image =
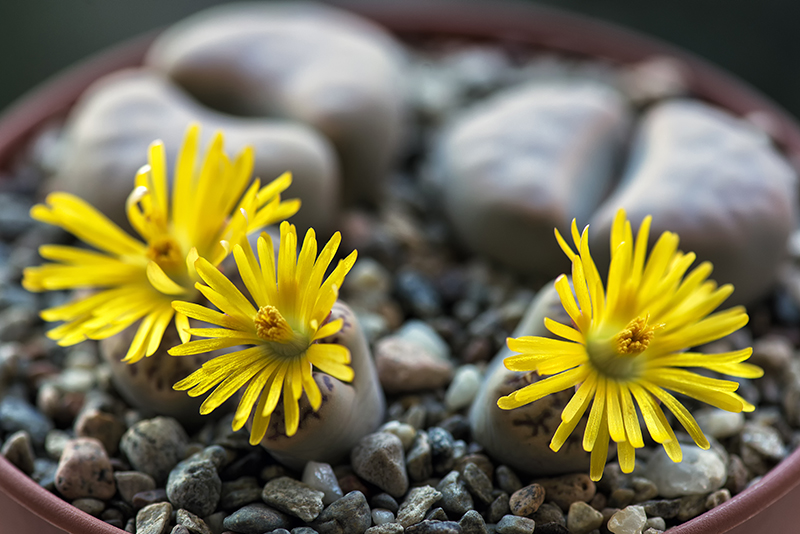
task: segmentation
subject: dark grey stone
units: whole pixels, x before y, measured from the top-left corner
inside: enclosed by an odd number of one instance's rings
[[[262,500],[269,505],[288,514],[298,517],[306,522],[314,521],[323,509],[324,505],[322,501],[324,494],[297,480],[287,477],[280,477],[270,481],[264,486],[261,496]]]
[[[370,526],[372,521],[370,509],[365,497],[360,491],[352,491],[343,497],[337,500],[322,511],[315,523],[316,530],[321,534],[363,534]]]
[[[482,516],[476,510],[470,510],[463,515],[459,522],[459,526],[461,527],[462,534],[487,534],[487,529],[486,524]]]
[[[278,528],[288,528],[291,524],[291,520],[288,516],[262,503],[255,503],[243,507],[224,519],[223,524],[224,529],[243,534],[262,534]]]
[[[8,395],[0,401],[0,429],[7,433],[11,433],[23,430],[29,434],[32,441],[35,446],[39,447],[43,446],[48,432],[53,429],[53,423],[33,406],[24,400],[17,397]]]
[[[458,523],[451,521],[423,521],[405,529],[405,534],[461,534],[462,532],[461,528]]]
[[[166,487],[166,492],[170,502],[178,508],[182,508],[202,517],[206,516],[215,511],[220,498],[222,484],[217,472],[216,466],[211,460],[192,457],[180,463],[170,472]]]

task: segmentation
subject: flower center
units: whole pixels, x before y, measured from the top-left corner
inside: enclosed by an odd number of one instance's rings
[[[168,236],[162,236],[150,242],[146,253],[148,258],[154,261],[168,274],[173,274],[180,271],[184,266],[184,257],[180,247],[174,239]]]
[[[611,337],[602,336],[588,339],[587,346],[587,352],[592,365],[600,372],[608,377],[623,380],[633,379],[638,373],[637,355],[645,351],[653,339],[656,331],[664,327],[664,324],[650,325],[649,320],[650,316],[648,314],[643,317],[637,317],[629,322],[627,326]]]
[[[261,338],[267,341],[272,341],[284,344],[292,341],[296,338],[294,331],[276,307],[268,305],[260,307],[254,320],[257,335]]]
[[[650,317],[648,313],[645,317],[638,317],[633,320],[621,331],[614,337],[616,344],[616,349],[619,354],[629,354],[634,355],[643,352],[649,345],[654,336],[656,330],[663,328],[664,324],[652,325],[647,324]]]

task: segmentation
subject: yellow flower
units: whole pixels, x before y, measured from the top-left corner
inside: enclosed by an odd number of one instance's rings
[[[545,328],[563,340],[530,336],[507,340],[508,347],[519,354],[504,359],[509,371],[534,371],[547,377],[497,400],[501,409],[514,409],[570,387],[578,387],[562,413],[562,420],[549,446],[557,452],[592,404],[583,438],[583,448],[591,453],[590,478],[598,481],[602,476],[610,439],[617,443],[619,463],[623,472],[633,471],[636,449],[644,446],[636,408],[637,404],[653,440],[662,445],[673,462],[681,462],[681,448],[659,404],[666,405],[701,449],[710,445],[691,414],[667,389],[731,412],[751,411],[755,408],[736,393],[739,383],[700,375],[685,368],[702,368],[736,377],[758,378],[764,373],[759,367],[743,362],[752,354],[752,348],[719,354],[703,354],[683,351],[728,335],[745,325],[749,318],[741,306],[711,314],[733,291],[731,284],[720,287],[708,278],[713,266],[705,261],[686,274],[696,255],[678,251],[678,235],[664,231],[646,259],[646,251],[651,221],[649,216],[642,222],[635,241],[624,211],[620,210],[614,219],[611,236],[611,261],[605,290],[588,247],[588,226],[580,235],[573,219],[571,231],[577,254],[556,230],[557,241],[572,263],[574,294],[566,275],[559,276],[554,284],[564,308],[573,321],[572,327],[545,318]]]
[[[288,172],[262,188],[257,178],[248,189],[253,166],[253,150],[246,147],[232,163],[223,151],[223,135],[219,133],[215,136],[200,167],[196,166],[199,143],[199,126],[193,124],[188,130],[176,164],[171,203],[167,193],[167,176],[164,146],[159,140],[150,145],[148,156],[149,164],[140,169],[135,179],[135,188],[127,200],[127,219],[145,242],[131,236],[82,199],[68,193],[53,193],[30,211],[33,218],[62,228],[99,250],[47,244],[40,248],[41,256],[55,262],[25,269],[23,286],[32,291],[75,289],[94,289],[95,293],[63,305],[45,310],[40,314],[46,321],[65,321],[61,325],[49,331],[48,336],[63,345],[71,345],[87,339],[105,339],[142,320],[124,360],[132,363],[155,352],[173,316],[182,339],[188,339],[185,329],[189,326],[186,316],[173,310],[171,303],[177,296],[193,300],[199,296],[193,286],[196,279],[193,264],[198,255],[207,258],[216,266],[229,254],[230,244],[246,240],[246,235],[295,214],[301,205],[298,199],[281,202],[280,195],[292,182]]]
[[[248,348],[219,356],[207,362],[199,369],[173,386],[177,390],[187,390],[190,396],[197,397],[217,387],[201,405],[200,413],[204,415],[213,411],[249,382],[236,411],[232,425],[234,430],[242,428],[257,403],[250,440],[253,446],[262,440],[282,393],[287,437],[295,434],[299,424],[299,400],[304,390],[313,409],[317,411],[322,401],[321,393],[312,376],[312,366],[340,380],[350,382],[353,378],[349,350],[342,345],[317,343],[322,339],[338,332],[344,323],[341,319],[326,323],[343,281],[356,259],[355,251],[339,263],[327,279],[322,280],[342,240],[338,231],[317,256],[317,244],[313,230],[308,230],[298,257],[296,229],[293,225],[283,221],[276,272],[273,243],[267,234],[258,238],[258,261],[247,243],[234,246],[234,256],[239,271],[255,306],[222,274],[202,257],[195,262],[197,272],[207,285],[197,284],[197,289],[223,313],[193,303],[177,301],[172,304],[178,313],[222,327],[188,329],[190,334],[210,339],[190,341],[169,350],[172,356],[191,355],[241,345],[253,345]]]

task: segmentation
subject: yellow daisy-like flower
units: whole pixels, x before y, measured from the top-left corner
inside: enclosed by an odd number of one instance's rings
[[[507,339],[508,348],[517,353],[503,361],[510,371],[534,371],[547,377],[497,400],[501,409],[514,409],[551,394],[575,386],[577,390],[562,412],[562,422],[552,438],[550,448],[558,452],[591,404],[582,447],[591,453],[590,478],[601,479],[611,438],[617,445],[621,471],[628,473],[634,469],[635,449],[644,447],[636,405],[654,441],[661,444],[672,461],[681,462],[682,451],[660,405],[667,406],[700,448],[708,449],[709,443],[691,414],[669,390],[732,412],[751,411],[755,408],[736,393],[738,382],[706,377],[685,368],[703,368],[735,377],[758,378],[764,373],[759,367],[743,362],[752,354],[752,348],[717,354],[705,354],[683,351],[726,336],[744,326],[749,319],[742,306],[712,313],[732,292],[734,287],[708,280],[713,265],[705,261],[687,274],[696,254],[678,251],[678,235],[664,231],[646,258],[651,217],[644,218],[635,240],[624,210],[618,211],[612,226],[609,274],[605,290],[588,246],[588,226],[580,235],[573,219],[571,231],[577,254],[556,230],[557,241],[572,263],[572,287],[564,274],[554,282],[563,307],[572,319],[572,327],[545,318],[545,327],[562,340],[531,336]]]
[[[140,169],[135,179],[135,188],[127,200],[127,218],[144,242],[128,234],[86,202],[69,193],[53,193],[30,211],[34,219],[61,227],[98,250],[94,251],[70,246],[46,245],[40,247],[40,256],[55,262],[25,269],[23,287],[32,291],[75,289],[96,289],[92,295],[41,312],[43,320],[65,322],[47,333],[61,345],[72,345],[86,339],[105,339],[142,320],[124,360],[133,363],[155,352],[172,318],[183,340],[190,337],[184,332],[189,326],[187,316],[174,312],[171,303],[177,297],[196,299],[194,263],[198,256],[206,257],[216,266],[229,254],[230,245],[246,240],[248,234],[295,214],[301,205],[299,200],[281,201],[280,195],[292,182],[288,172],[262,188],[257,178],[248,189],[253,167],[253,150],[247,147],[231,162],[224,152],[222,133],[215,136],[200,167],[196,165],[199,146],[200,126],[192,125],[188,130],[175,167],[171,205],[168,197],[165,149],[159,140],[150,145],[148,156],[149,164]]]
[[[207,362],[199,369],[173,386],[177,390],[187,390],[190,396],[197,397],[216,387],[201,405],[200,413],[204,415],[213,411],[249,382],[236,411],[232,425],[234,430],[242,428],[256,405],[250,441],[254,446],[263,439],[273,413],[282,393],[287,437],[294,435],[299,427],[299,400],[304,390],[313,409],[317,411],[322,401],[321,393],[312,376],[312,366],[340,380],[350,382],[353,378],[349,350],[341,345],[318,342],[340,331],[344,322],[340,319],[326,323],[344,278],[356,260],[355,251],[341,261],[328,277],[323,278],[342,240],[338,231],[317,256],[317,244],[313,230],[307,232],[298,257],[297,252],[297,234],[294,226],[283,221],[276,271],[273,243],[267,234],[258,238],[258,261],[247,243],[234,246],[234,256],[240,274],[255,306],[231,282],[210,263],[200,257],[195,264],[198,274],[207,285],[197,284],[197,289],[223,313],[193,303],[177,301],[172,304],[177,312],[222,327],[188,329],[190,334],[210,339],[190,341],[169,350],[172,356],[191,355],[241,345],[253,345],[248,348],[219,356]]]

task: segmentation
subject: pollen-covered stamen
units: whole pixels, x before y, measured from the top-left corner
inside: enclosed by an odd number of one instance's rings
[[[633,320],[621,331],[615,337],[616,349],[619,354],[638,354],[646,350],[655,335],[655,331],[664,327],[665,324],[649,325],[650,314],[648,314],[644,317],[638,317]]]
[[[294,333],[291,327],[276,307],[268,305],[260,307],[254,320],[257,335],[265,340],[283,343],[288,343],[294,339]]]
[[[148,258],[156,262],[165,272],[169,273],[184,266],[184,256],[180,247],[175,240],[168,236],[162,236],[150,242],[146,253]]]

